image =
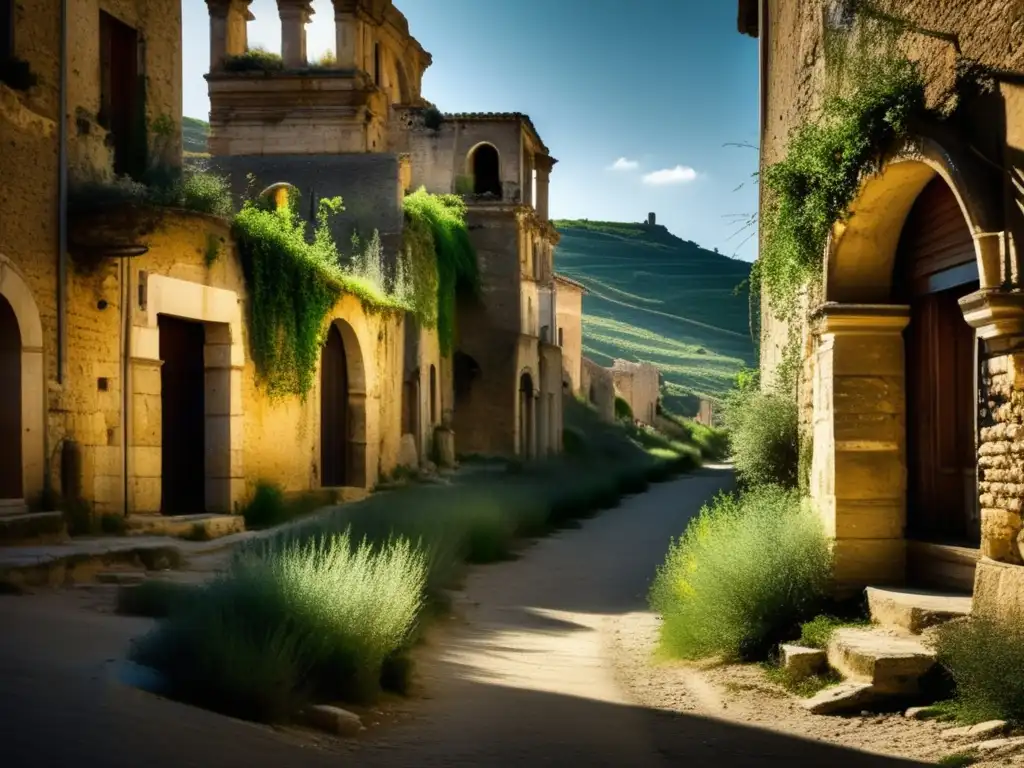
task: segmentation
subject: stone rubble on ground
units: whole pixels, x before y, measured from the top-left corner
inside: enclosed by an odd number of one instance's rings
[[[990,736],[1002,733],[1007,727],[1006,721],[1000,720],[993,720],[974,725],[952,728],[947,730],[942,733],[942,737],[946,739],[970,739],[978,737]]]
[[[932,719],[938,716],[939,710],[933,706],[918,706],[907,709],[903,716],[909,719],[922,720]]]
[[[974,749],[986,753],[986,757],[991,756],[1006,756],[1024,751],[1024,736],[1020,737],[1002,738],[987,740],[974,745]]]
[[[317,705],[308,708],[305,713],[308,724],[321,730],[342,736],[353,736],[365,729],[358,715],[341,708],[329,705]]]
[[[780,646],[782,654],[783,666],[795,680],[801,680],[824,671],[827,665],[826,655],[823,650],[806,647],[793,644],[784,644]]]
[[[877,695],[870,683],[849,681],[824,689],[814,696],[802,702],[802,706],[813,714],[829,714],[857,709],[876,700]]]

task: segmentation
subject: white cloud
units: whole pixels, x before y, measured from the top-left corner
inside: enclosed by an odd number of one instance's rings
[[[643,183],[650,185],[659,186],[690,183],[695,180],[698,174],[693,168],[686,166],[678,165],[673,168],[662,169],[643,175]]]
[[[639,164],[637,161],[631,160],[624,157],[619,157],[609,168],[609,170],[622,171],[627,171],[636,170]]]

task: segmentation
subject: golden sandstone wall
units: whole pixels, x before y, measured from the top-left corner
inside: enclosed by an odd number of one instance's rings
[[[822,299],[866,303],[870,285],[883,289],[892,273],[884,274],[903,220],[892,212],[913,201],[901,199],[937,173],[953,188],[975,237],[982,287],[991,292],[960,304],[986,346],[981,374],[979,494],[982,510],[982,556],[974,589],[979,610],[1023,609],[1024,581],[1020,505],[1024,490],[1024,453],[1017,435],[1024,420],[1024,378],[1017,375],[1019,355],[1006,353],[1024,339],[1020,292],[1020,249],[1024,228],[1017,183],[1024,172],[1024,90],[1016,73],[1024,72],[1024,7],[1009,0],[909,0],[889,6],[910,26],[899,42],[908,55],[921,63],[931,82],[931,99],[952,83],[957,58],[982,64],[993,74],[994,92],[980,101],[954,137],[916,136],[865,188],[854,208],[854,230],[834,239],[828,258],[834,271],[826,274],[826,294],[805,303],[798,343],[803,372],[798,386],[804,431],[813,434],[812,492],[837,540],[838,571],[851,584],[899,579],[904,577],[906,492],[904,412],[915,404],[906,402],[902,335],[906,320],[898,310],[828,309],[808,319]],[[761,29],[765,71],[761,147],[765,166],[784,158],[789,134],[821,102],[825,78],[824,12],[835,4],[818,1],[767,0],[768,29]],[[762,307],[761,363],[765,381],[771,383],[790,335],[787,328]],[[881,270],[857,289],[850,280],[864,280],[871,270]],[[880,293],[870,299],[883,304],[889,299]]]
[[[269,398],[259,384],[247,341],[245,283],[225,221],[193,214],[169,213],[156,232],[147,238],[148,254],[131,259],[129,279],[118,261],[110,259],[92,275],[73,274],[69,305],[70,372],[65,398],[64,419],[68,433],[83,446],[83,495],[101,511],[121,511],[121,414],[120,307],[125,294],[132,317],[128,459],[130,505],[133,512],[159,512],[161,483],[161,398],[158,314],[166,314],[205,323],[206,413],[206,445],[195,448],[206,453],[207,508],[211,511],[231,511],[256,479],[272,480],[291,492],[320,487],[320,378],[306,397]],[[363,395],[362,415],[352,415],[353,442],[365,445],[364,474],[358,485],[372,488],[381,472],[391,472],[397,463],[401,425],[401,390],[404,350],[402,320],[366,313],[356,298],[345,294],[328,317],[341,325],[349,366],[349,389],[355,398]],[[206,266],[205,253],[210,235],[220,240],[220,252],[212,265]],[[138,286],[144,286],[145,302],[139,302]]]

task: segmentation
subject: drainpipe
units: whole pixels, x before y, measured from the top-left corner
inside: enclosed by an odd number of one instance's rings
[[[62,0],[60,15],[60,57],[59,112],[59,169],[58,190],[59,200],[58,223],[59,240],[58,251],[57,316],[57,379],[59,384],[64,385],[66,377],[67,356],[66,351],[67,340],[66,317],[67,250],[68,230],[67,213],[68,191],[67,111],[68,19],[68,0]]]

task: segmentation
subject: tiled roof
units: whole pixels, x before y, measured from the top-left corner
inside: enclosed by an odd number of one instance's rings
[[[554,274],[554,280],[579,288],[582,292],[586,293],[588,292],[585,285],[562,274],[558,273]]]
[[[531,132],[545,154],[549,152],[540,137],[530,117],[524,113],[514,112],[465,112],[461,113],[444,113],[443,117],[447,120],[480,121],[521,121]]]

